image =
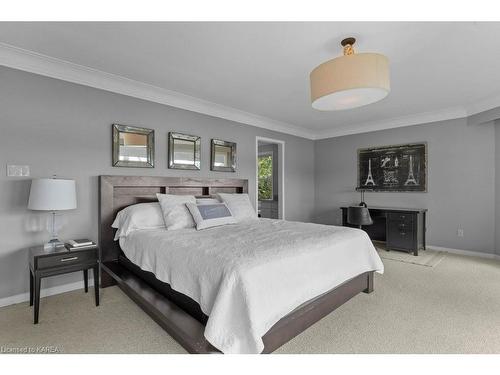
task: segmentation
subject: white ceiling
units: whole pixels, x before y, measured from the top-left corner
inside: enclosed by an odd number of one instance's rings
[[[217,104],[219,113],[234,110],[244,117],[240,122],[287,131],[314,139],[463,116],[500,105],[500,23],[370,23],[314,22],[292,23],[104,23],[5,23],[0,23],[0,42],[168,90]],[[357,38],[357,52],[379,52],[390,59],[392,92],[385,100],[362,108],[336,112],[319,112],[311,108],[309,96],[309,73],[316,65],[341,54],[339,41],[349,35]],[[0,64],[10,66],[16,64],[4,62],[0,57]]]

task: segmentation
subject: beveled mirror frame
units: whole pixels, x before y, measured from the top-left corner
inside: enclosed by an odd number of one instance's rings
[[[116,124],[112,124],[112,166],[117,167],[127,167],[150,168],[154,168],[154,130],[146,128],[131,126]],[[120,145],[120,133],[131,133],[145,135],[147,136],[147,162],[137,161],[124,161],[119,159]]]
[[[211,139],[211,161],[210,165],[212,171],[231,172],[236,172],[236,143],[232,142],[225,141],[217,139]],[[215,164],[215,146],[222,146],[231,148],[231,159],[229,163],[229,166],[225,167],[217,166]]]
[[[183,134],[175,132],[169,132],[168,137],[169,152],[168,153],[168,168],[175,169],[200,170],[201,160],[201,137],[192,135]],[[194,143],[194,164],[189,164],[175,163],[174,155],[175,153],[175,140],[179,140],[190,141]]]

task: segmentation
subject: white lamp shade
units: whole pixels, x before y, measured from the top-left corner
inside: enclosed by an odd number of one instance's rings
[[[42,179],[34,179],[31,185],[28,208],[32,210],[38,210],[53,211],[74,209],[77,207],[76,200],[76,189],[74,180],[60,179],[53,179],[46,178]]]

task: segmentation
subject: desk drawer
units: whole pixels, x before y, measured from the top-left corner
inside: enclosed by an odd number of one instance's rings
[[[97,249],[91,249],[93,250],[78,251],[63,253],[63,254],[38,258],[38,269],[50,268],[55,267],[60,267],[66,265],[90,263],[97,260]]]
[[[388,213],[387,217],[389,221],[394,221],[404,223],[409,226],[413,223],[413,219],[414,215],[405,213],[400,213],[390,212],[392,213]]]
[[[400,249],[413,250],[415,246],[414,241],[414,236],[415,234],[411,219],[410,218],[410,222],[401,220],[399,221],[389,221],[387,224],[387,246],[390,248],[396,248]]]

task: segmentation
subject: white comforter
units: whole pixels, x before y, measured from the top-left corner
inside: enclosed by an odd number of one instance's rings
[[[383,265],[368,236],[361,230],[333,226],[265,219],[260,219],[234,225],[230,225],[198,231],[189,229],[171,231],[163,230],[142,230],[133,232],[127,237],[120,239],[121,248],[130,260],[144,270],[153,272],[159,280],[170,284],[173,289],[190,297],[199,303],[202,310],[209,317],[205,331],[205,338],[214,346],[225,353],[260,353],[264,348],[262,337],[276,322],[303,303],[320,295],[361,273],[375,270],[382,274]]]

